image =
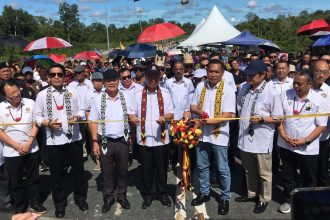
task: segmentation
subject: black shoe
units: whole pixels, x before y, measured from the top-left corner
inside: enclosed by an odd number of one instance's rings
[[[235,202],[240,202],[238,203],[243,202],[250,202],[255,201],[255,198],[249,198],[246,196],[243,196],[235,198]]]
[[[46,163],[42,162],[40,165],[40,170],[41,172],[45,172],[49,170],[49,168]]]
[[[78,207],[81,211],[85,212],[89,209],[88,205],[86,201],[81,201],[77,202],[78,201],[75,202]]]
[[[205,195],[200,193],[196,198],[192,200],[191,205],[193,206],[197,206],[201,205],[205,202],[208,202],[210,199],[210,193],[209,195]]]
[[[229,200],[220,200],[220,202],[218,206],[218,214],[220,215],[224,215],[228,214],[229,210]]]
[[[65,214],[65,209],[55,209],[55,214],[56,218],[63,218]]]
[[[117,199],[117,201],[121,206],[122,208],[128,210],[126,209],[130,209],[130,202],[126,199],[128,198],[123,198],[125,199]]]
[[[142,209],[145,209],[150,207],[152,203],[152,199],[150,198],[145,198],[142,204]]]
[[[166,195],[165,195],[158,197],[157,201],[158,199],[163,205],[167,207],[171,207],[171,202],[170,198]]]
[[[115,202],[115,201],[114,197],[112,200],[109,200],[105,201],[102,207],[102,213],[105,213],[109,211],[111,207]]]
[[[268,204],[268,202],[259,202],[261,201],[257,202],[253,211],[253,212],[257,214],[261,213],[265,211]]]
[[[30,205],[30,207],[31,211],[35,212],[39,214],[43,214],[47,212],[47,210],[44,206],[39,203],[34,204]]]

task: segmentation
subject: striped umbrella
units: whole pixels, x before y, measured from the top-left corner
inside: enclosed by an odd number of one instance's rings
[[[60,38],[52,37],[45,37],[33,41],[26,46],[23,51],[30,51],[47,49],[64,48],[68,47],[72,47],[72,45],[66,41]]]

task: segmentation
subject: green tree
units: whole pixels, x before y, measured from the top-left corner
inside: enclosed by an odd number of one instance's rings
[[[72,30],[72,29],[77,28],[78,25],[79,27],[79,14],[78,7],[75,3],[71,5],[66,2],[59,4],[59,9],[60,21],[62,22],[65,34],[67,35],[67,39],[70,43],[70,34]]]

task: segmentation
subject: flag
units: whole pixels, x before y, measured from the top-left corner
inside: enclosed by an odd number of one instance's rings
[[[136,7],[136,13],[142,13],[143,11],[143,9],[139,7]]]

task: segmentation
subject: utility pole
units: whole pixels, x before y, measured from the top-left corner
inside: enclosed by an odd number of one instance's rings
[[[108,20],[107,7],[105,7],[105,17],[106,31],[107,40],[107,44],[108,54],[110,50],[109,33]],[[107,6],[106,4],[105,6]]]

